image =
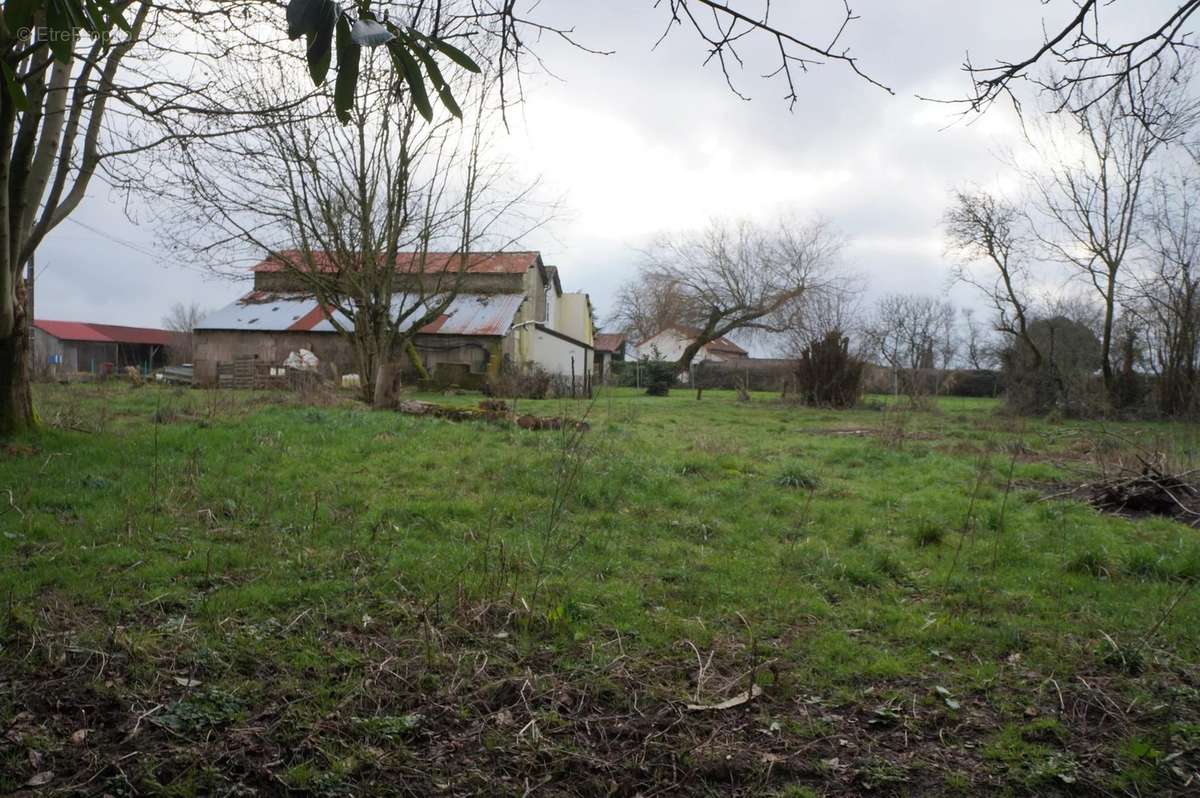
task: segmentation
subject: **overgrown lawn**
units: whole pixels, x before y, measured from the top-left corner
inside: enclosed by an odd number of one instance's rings
[[[587,417],[586,435],[372,412],[346,398],[314,404],[289,396],[110,385],[40,386],[41,435],[5,446],[0,466],[0,794],[21,788],[87,794],[701,794],[1182,794],[1200,788],[1200,590],[1200,531],[1169,519],[1103,516],[1080,502],[1045,497],[1129,446],[1155,447],[1186,469],[1200,451],[1200,430],[1190,425],[1048,423],[1005,417],[995,401],[948,399],[921,413],[881,399],[851,413],[799,409],[762,394],[743,404],[724,391],[653,398],[618,389],[589,402],[518,402],[520,412]],[[473,406],[479,395],[419,398]],[[755,695],[732,709],[688,709]]]

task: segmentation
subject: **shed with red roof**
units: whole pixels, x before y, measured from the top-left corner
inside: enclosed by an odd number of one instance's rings
[[[103,374],[133,366],[144,372],[166,365],[175,334],[162,329],[82,322],[38,319],[33,322],[33,367],[36,374],[63,375],[83,372]]]

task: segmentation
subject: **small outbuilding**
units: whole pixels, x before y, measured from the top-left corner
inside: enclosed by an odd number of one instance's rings
[[[613,363],[622,362],[631,358],[631,348],[626,335],[622,333],[596,333],[595,338],[595,366],[597,379],[603,380],[611,374]]]
[[[32,355],[34,373],[52,376],[63,376],[80,372],[103,375],[132,366],[145,373],[166,365],[174,333],[160,329],[68,321],[35,320],[33,324]]]

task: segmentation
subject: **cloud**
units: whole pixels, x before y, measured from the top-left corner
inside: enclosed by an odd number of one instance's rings
[[[588,291],[602,311],[610,307],[615,288],[635,270],[641,249],[657,231],[699,226],[712,216],[772,219],[783,210],[820,215],[836,225],[853,241],[846,258],[862,272],[869,296],[891,291],[942,293],[950,267],[941,244],[939,223],[951,189],[961,184],[1014,187],[995,153],[1015,144],[1020,130],[1014,114],[1001,103],[969,125],[953,107],[919,100],[915,96],[959,97],[970,88],[959,67],[969,50],[977,64],[1022,54],[1041,40],[1043,12],[1053,21],[1071,5],[963,3],[958,0],[922,0],[864,4],[844,39],[864,69],[896,90],[895,97],[868,85],[835,63],[799,76],[797,108],[788,111],[781,81],[761,78],[775,57],[769,41],[746,44],[747,68],[732,77],[749,102],[731,93],[717,69],[703,66],[705,47],[689,31],[678,29],[654,49],[668,16],[650,0],[618,4],[544,0],[532,12],[540,19],[575,28],[575,37],[591,47],[615,50],[611,57],[586,53],[550,36],[533,43],[553,74],[530,75],[525,100],[503,145],[524,173],[542,175],[546,198],[565,197],[566,211],[555,224],[524,241],[561,268],[567,289]],[[41,316],[155,325],[172,302],[196,300],[217,306],[239,295],[244,287],[182,268],[156,247],[154,230],[127,222],[121,201],[99,186],[76,217],[112,237],[67,223],[54,233],[37,257],[47,267],[38,289]],[[785,23],[821,39],[842,13],[839,0],[787,6]],[[1134,12],[1106,10],[1113,25],[1126,25]],[[959,289],[951,294],[956,302],[973,303],[973,296]],[[1132,4],[1144,18],[1149,2]],[[1170,7],[1170,0],[1153,0],[1154,7]]]

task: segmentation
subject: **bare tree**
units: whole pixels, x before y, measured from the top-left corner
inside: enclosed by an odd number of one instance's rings
[[[848,29],[858,18],[846,0],[825,0],[836,16],[819,30],[804,31],[778,18],[787,14],[767,2],[754,9],[722,0],[647,0],[666,14],[667,23],[659,38],[659,44],[676,30],[687,30],[701,42],[706,54],[704,65],[716,65],[729,88],[741,99],[748,99],[735,85],[735,73],[747,68],[746,57],[756,52],[768,55],[764,77],[781,81],[787,88],[785,100],[793,109],[799,99],[796,86],[797,77],[819,66],[833,64],[849,71],[861,80],[890,94],[895,92],[860,67],[858,59],[843,42]],[[428,5],[438,10],[431,18],[440,21],[442,26],[422,29],[439,41],[455,41],[458,32],[465,41],[495,40],[491,54],[497,74],[512,77],[503,81],[499,91],[505,106],[520,92],[520,80],[527,61],[541,62],[528,45],[551,35],[589,52],[608,54],[581,44],[575,35],[575,27],[552,24],[536,12],[541,4],[533,2],[523,6],[513,0],[471,0],[468,9],[454,14],[455,3],[436,1]],[[308,6],[332,5],[331,0],[292,0],[292,4]]]
[[[922,373],[946,367],[953,358],[956,347],[954,336],[955,307],[948,302],[931,296],[903,294],[888,294],[877,301],[873,316],[866,326],[864,334],[869,347],[893,372],[893,392],[916,396],[925,392],[928,381],[921,378]]]
[[[229,77],[238,89],[227,100],[245,108],[264,108],[276,97],[276,109],[258,114],[259,125],[202,146],[189,145],[164,158],[161,191],[172,201],[164,230],[200,258],[216,264],[252,250],[288,276],[288,282],[317,300],[333,327],[352,344],[366,402],[381,405],[391,402],[398,379],[397,357],[406,353],[417,363],[409,344],[420,329],[443,314],[457,295],[469,270],[481,266],[479,252],[503,249],[525,218],[514,212],[532,192],[532,186],[512,186],[505,163],[488,157],[486,143],[493,77],[485,75],[457,84],[455,93],[463,101],[465,123],[444,110],[427,122],[409,96],[396,99],[393,72],[378,53],[365,53],[347,125],[325,112],[330,99],[325,88],[309,96],[262,73]],[[183,225],[176,208],[191,211]]]
[[[665,7],[670,13],[670,23],[662,38],[666,37],[676,27],[688,27],[703,41],[708,53],[705,63],[716,63],[731,90],[743,99],[748,99],[735,88],[731,72],[731,67],[744,65],[740,49],[744,39],[765,39],[771,51],[777,54],[777,65],[765,76],[782,78],[788,90],[785,99],[793,110],[798,100],[795,77],[815,66],[833,62],[849,70],[860,79],[892,95],[894,91],[862,70],[857,60],[841,42],[849,26],[858,19],[847,0],[840,0],[844,11],[832,33],[819,39],[786,28],[774,21],[772,3],[764,3],[757,13],[736,9],[732,3],[719,0],[656,0],[655,5]]]
[[[684,296],[681,287],[673,284],[662,285],[651,275],[643,271],[636,278],[621,285],[615,298],[615,307],[609,322],[638,341],[644,341],[670,326],[682,323],[685,313]]]
[[[278,9],[257,0],[153,0],[31,0],[5,3],[0,13],[0,150],[0,435],[10,435],[32,426],[33,411],[28,379],[29,323],[24,282],[19,278],[47,236],[76,210],[98,178],[115,182],[120,167],[171,141],[204,139],[245,123],[245,118],[226,113],[214,92],[215,76],[232,62],[264,59],[283,41],[277,22]],[[199,125],[192,110],[202,104],[211,111]]]
[[[193,351],[193,331],[208,313],[198,302],[193,301],[188,303],[174,303],[162,320],[163,326],[169,331],[173,333],[172,337],[173,341],[171,349],[172,360],[178,363],[192,363]]]
[[[996,311],[995,329],[999,332],[1022,341],[1031,357],[1028,367],[1035,370],[1041,366],[1042,353],[1028,332],[1032,302],[1029,292],[1030,235],[1025,225],[1026,217],[1013,205],[987,192],[959,190],[954,193],[952,205],[945,214],[943,223],[950,251],[959,259],[954,273],[957,280],[979,289]],[[973,343],[977,337],[973,317],[967,317],[971,360],[978,363],[979,350]]]
[[[622,290],[672,294],[678,323],[698,331],[677,360],[676,367],[685,372],[696,355],[705,345],[730,334],[780,333],[786,329],[798,303],[833,280],[835,264],[842,247],[842,239],[824,222],[802,224],[784,220],[769,228],[745,221],[734,223],[715,221],[699,232],[663,236],[648,252],[639,279]]]
[[[1200,9],[1200,0],[1179,0],[1156,13],[1143,15],[1140,31],[1124,37],[1113,37],[1105,20],[1107,14],[1115,12],[1114,6],[1133,7],[1137,2],[1114,0],[1073,0],[1074,8],[1057,21],[1043,21],[1044,38],[1039,46],[1020,58],[1000,61],[992,66],[978,66],[968,59],[962,67],[972,79],[974,91],[964,102],[974,111],[986,110],[997,98],[1008,97],[1020,108],[1013,86],[1027,80],[1056,98],[1056,109],[1078,113],[1119,93],[1129,93],[1133,89],[1131,108],[1137,115],[1146,110],[1153,117],[1153,103],[1144,107],[1140,105],[1135,87],[1155,79],[1160,72],[1176,72],[1195,45],[1195,20]],[[1053,7],[1069,7],[1066,2]]]
[[[996,348],[986,328],[981,325],[976,317],[976,312],[974,308],[962,308],[961,315],[963,331],[961,338],[963,360],[970,369],[977,371],[989,370],[994,367],[996,360]]]
[[[1195,120],[1195,102],[1189,95],[1185,72],[1159,73],[1136,87],[1124,87],[1085,105],[1067,117],[1047,121],[1030,137],[1047,168],[1031,175],[1040,220],[1038,237],[1053,258],[1079,274],[1101,298],[1104,314],[1101,330],[1101,367],[1106,390],[1111,392],[1115,383],[1112,365],[1113,331],[1117,313],[1119,287],[1126,261],[1139,239],[1139,226],[1144,217],[1143,190],[1151,178],[1153,158],[1165,147],[1180,140]],[[1086,87],[1073,86],[1070,90],[1079,95]]]
[[[1126,308],[1130,316],[1136,318],[1148,353],[1147,364],[1157,375],[1157,398],[1159,410],[1170,417],[1195,411],[1200,373],[1200,210],[1197,206],[1197,174],[1184,172],[1154,181],[1144,233],[1145,265],[1129,286]]]
[[[1076,111],[1120,89],[1141,83],[1159,71],[1174,69],[1195,45],[1195,26],[1200,0],[1180,0],[1150,14],[1142,14],[1140,27],[1127,36],[1113,36],[1106,17],[1118,9],[1133,7],[1139,0],[1080,0],[1054,2],[1042,1],[1048,12],[1042,21],[1043,38],[1017,57],[981,66],[969,57],[962,66],[972,85],[967,96],[948,101],[980,113],[1005,96],[1021,107],[1015,87],[1027,82],[1060,98],[1060,108]],[[832,21],[815,30],[788,6],[776,3],[740,4],[722,0],[646,0],[665,13],[668,22],[659,41],[682,29],[692,34],[705,49],[704,65],[715,65],[735,95],[747,99],[735,83],[737,72],[759,69],[764,78],[781,81],[786,89],[784,99],[793,109],[798,101],[797,79],[820,65],[838,65],[871,86],[894,93],[883,81],[859,66],[859,59],[843,43],[852,27],[862,20],[847,0],[828,0],[820,7]],[[437,25],[419,33],[438,42],[458,42],[469,50],[472,43],[488,40],[498,41],[494,54],[497,71],[514,77],[501,92],[507,98],[519,93],[526,62],[541,63],[529,44],[554,36],[592,53],[608,54],[581,44],[572,25],[553,25],[535,1],[525,6],[511,0],[471,0],[468,13],[454,13],[454,3],[435,0]],[[384,20],[391,0],[360,4],[355,19]],[[330,0],[291,0],[291,6],[340,9]],[[407,47],[411,41],[397,35],[388,47]],[[330,32],[339,13],[324,13]],[[420,77],[420,71],[401,70],[409,80]],[[769,60],[760,64],[757,55],[765,55]],[[427,44],[424,38],[417,38],[418,47]]]
[[[862,299],[864,284],[859,277],[852,275],[830,275],[829,279],[809,293],[802,301],[790,305],[786,314],[786,328],[778,337],[778,350],[783,357],[794,358],[830,336],[847,339],[851,350],[857,353],[864,313]]]
[[[151,3],[133,3],[118,33],[112,24],[95,28],[91,43],[76,35],[73,26],[47,25],[47,9],[5,6],[4,24],[0,26],[0,59],[6,77],[0,84],[0,436],[12,435],[33,425],[33,413],[28,371],[29,321],[26,317],[26,290],[21,274],[45,236],[76,208],[106,153],[102,141],[103,124],[121,64],[140,37],[151,12]],[[51,45],[50,38],[30,33],[40,25],[56,35],[66,34],[65,44]]]

